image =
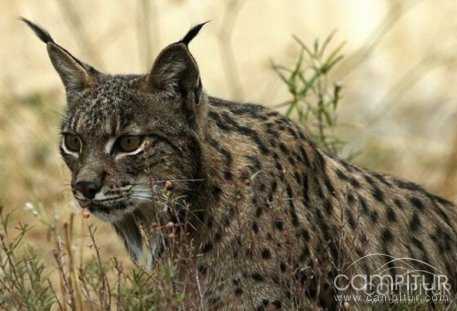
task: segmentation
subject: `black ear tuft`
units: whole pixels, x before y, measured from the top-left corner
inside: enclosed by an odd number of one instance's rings
[[[26,23],[34,32],[39,38],[42,41],[47,44],[47,43],[52,42],[50,43],[55,43],[51,36],[43,27],[38,25],[23,17],[19,17],[19,19]]]
[[[23,17],[18,17],[29,26],[42,42],[46,43],[48,54],[53,65],[61,78],[62,81],[68,94],[75,91],[80,91],[85,88],[93,86],[97,84],[100,73],[92,67],[80,61],[65,49],[56,43],[48,32],[42,27]]]
[[[190,29],[183,39],[178,42],[183,43],[187,46],[199,32],[203,26],[209,22],[209,21],[202,23],[195,26]]]

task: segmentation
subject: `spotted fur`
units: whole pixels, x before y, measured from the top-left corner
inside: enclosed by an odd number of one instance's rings
[[[344,161],[315,147],[302,128],[282,115],[259,105],[234,103],[208,96],[203,92],[197,65],[187,46],[200,29],[201,24],[189,32],[184,39],[165,48],[157,58],[150,73],[143,75],[106,75],[81,62],[54,42],[39,26],[26,21],[47,45],[50,57],[66,88],[68,103],[61,129],[63,136],[70,134],[79,137],[82,147],[78,152],[70,152],[62,138],[61,153],[72,173],[72,189],[81,206],[103,220],[111,222],[134,259],[152,265],[164,257],[181,252],[188,254],[184,264],[180,265],[180,277],[190,280],[186,292],[197,300],[202,296],[204,309],[292,309],[309,306],[334,308],[332,279],[349,264],[368,254],[381,253],[398,257],[411,257],[429,263],[448,276],[454,290],[457,285],[457,219],[455,206],[415,184],[390,176],[369,171]],[[117,144],[120,136],[133,135],[141,137],[142,144],[131,153],[122,152]],[[389,262],[380,258],[367,261],[355,271],[369,273]],[[165,233],[171,226],[184,238],[176,243]],[[85,181],[85,188],[76,186]]]

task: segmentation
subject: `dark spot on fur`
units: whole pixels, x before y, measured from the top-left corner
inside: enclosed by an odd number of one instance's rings
[[[269,304],[269,300],[267,299],[263,299],[261,303],[256,309],[258,311],[266,311]]]
[[[288,183],[286,186],[287,191],[287,195],[289,198],[293,198],[294,194],[293,190],[292,192],[292,188]]]
[[[284,143],[281,142],[279,145],[280,150],[284,153],[288,153],[288,150]]]
[[[283,169],[282,165],[279,163],[279,161],[275,163],[275,165],[277,169],[277,170],[282,171]]]
[[[365,249],[364,251],[361,247],[357,247],[356,249],[356,253],[359,257],[363,257],[365,254]]]
[[[259,273],[258,272],[254,272],[254,274],[253,272],[251,276],[252,278],[252,279],[258,282],[262,282],[264,281],[264,277]]]
[[[420,250],[424,253],[425,253],[425,249],[421,241],[415,237],[413,236],[412,235],[411,240],[412,244],[414,245]]]
[[[275,220],[274,224],[276,229],[280,230],[281,232],[283,229],[283,223],[282,221],[277,219],[278,220]]]
[[[387,269],[392,277],[395,278],[396,272],[395,266],[392,259],[391,255],[387,249],[385,248],[384,247],[382,252],[388,256],[384,256],[384,260],[386,261],[386,266],[387,264],[388,269]]]
[[[330,216],[332,214],[333,210],[332,204],[330,203],[330,199],[329,201],[328,199],[324,201],[324,210],[326,213],[326,214]]]
[[[304,244],[302,251],[300,255],[300,260],[301,262],[305,262],[309,257],[310,254],[309,251],[308,247],[305,245]]]
[[[266,189],[266,185],[263,183],[261,183],[259,189],[260,187],[260,191],[264,192]]]
[[[392,241],[393,240],[393,236],[391,232],[388,228],[384,228],[381,233],[381,237],[382,243],[388,243]]]
[[[395,222],[397,220],[395,211],[390,207],[388,206],[386,209],[386,213],[387,219],[391,222]]]
[[[299,283],[303,285],[306,282],[307,278],[307,277],[304,271],[300,270],[299,270],[295,273],[295,277]],[[313,294],[312,296],[314,296]]]
[[[324,195],[323,191],[322,191],[320,183],[318,183],[316,191],[317,191],[318,198],[319,197],[323,197]]]
[[[271,259],[271,253],[269,249],[266,248],[262,250],[261,254],[262,258],[266,260]]]
[[[430,198],[434,201],[436,201],[443,205],[448,206],[453,206],[453,204],[449,201],[438,196],[432,194],[428,194]]]
[[[224,215],[221,220],[224,227],[225,227],[229,226],[231,219],[231,218],[226,215]]]
[[[301,155],[302,160],[306,167],[310,167],[310,161],[308,155],[303,147],[303,146],[300,145],[299,148]]]
[[[212,296],[208,298],[208,303],[211,307],[215,308],[219,308],[221,305],[221,301],[220,297],[216,296]]]
[[[361,185],[360,184],[355,178],[349,175],[344,174],[341,170],[337,170],[336,173],[338,178],[339,178],[344,181],[348,182],[355,188],[360,188]]]
[[[259,229],[257,223],[257,222],[254,221],[253,226],[252,224],[252,228],[255,234],[256,232],[256,235],[259,231]]]
[[[421,222],[419,216],[417,212],[415,212],[412,217],[409,223],[409,226],[410,230],[414,232],[418,230],[421,226]]]
[[[228,209],[228,213],[229,217],[233,217],[235,214],[235,208],[232,204]]]
[[[240,174],[239,178],[241,181],[246,183],[246,182],[250,180],[250,172],[248,170],[244,170],[240,172]]]
[[[355,229],[356,225],[354,218],[350,210],[348,209],[346,209],[346,212],[348,223],[351,229]]]
[[[360,188],[361,186],[359,182],[358,183],[357,179],[353,178],[350,178],[349,181],[354,188]]]
[[[395,198],[394,201],[395,205],[401,209],[403,209],[403,205],[400,199],[399,198]]]
[[[310,236],[307,230],[305,229],[301,229],[301,235],[303,239],[305,242],[309,242],[310,238]]]
[[[248,127],[243,126],[239,124],[230,116],[228,112],[224,112],[220,113],[214,111],[210,111],[208,114],[209,117],[214,120],[216,125],[222,130],[229,132],[236,132],[242,135],[250,138],[257,146],[260,151],[263,155],[269,155],[270,152],[263,142],[259,136],[258,132]]]
[[[291,215],[291,220],[292,224],[294,227],[298,227],[300,224],[298,218],[298,217],[295,211],[292,210],[290,211]]]
[[[325,186],[330,194],[333,195],[335,194],[335,190],[329,179],[325,178],[324,182]]]
[[[382,191],[376,186],[373,186],[372,193],[373,197],[379,202],[383,203],[384,201],[384,195]]]
[[[381,175],[383,174],[375,173],[372,175],[375,176],[379,181],[387,186],[392,186],[390,182],[387,180],[387,176]]]
[[[269,111],[266,115],[269,117],[282,117],[278,112],[274,111]]]
[[[367,204],[364,198],[363,197],[359,197],[359,200],[361,204],[362,211],[365,215],[369,215],[369,209]]]
[[[281,272],[285,272],[286,270],[286,266],[284,262],[281,262],[280,264],[280,268]]]
[[[306,206],[306,204],[309,200],[309,179],[307,175],[304,175],[302,179],[302,193],[304,201],[304,205]]]
[[[246,157],[251,164],[250,167],[253,172],[254,173],[260,170],[262,167],[260,160],[259,161],[258,157],[250,156],[248,156]]]
[[[224,174],[224,179],[227,180],[231,180],[233,176],[233,174],[229,171],[224,171],[223,176]]]
[[[418,209],[421,210],[423,210],[424,206],[421,200],[415,197],[412,197],[409,199],[411,203],[412,204]]]
[[[336,170],[337,177],[343,180],[347,180],[348,177],[340,170]]]
[[[301,174],[297,171],[294,172],[294,177],[296,181],[297,184],[300,185],[301,185],[302,181],[302,179],[301,181],[302,178]]]
[[[277,185],[278,185],[276,180],[275,179],[272,183],[271,190],[271,192],[276,192],[277,190]]]
[[[282,302],[280,300],[276,300],[271,303],[271,304],[278,309],[280,309],[282,306]]]
[[[218,200],[219,200],[222,193],[222,189],[221,188],[217,186],[213,186],[212,191],[215,199]]]
[[[291,218],[291,222],[294,227],[298,227],[300,225],[297,213],[296,212],[295,206],[292,200],[290,200],[289,203],[289,211]]]
[[[208,242],[204,244],[202,248],[202,252],[205,253],[206,253],[212,250],[213,246],[214,245],[210,242]]]
[[[412,182],[408,182],[400,180],[396,180],[394,181],[397,186],[402,189],[415,191],[419,192],[423,192],[422,188],[419,187],[419,186]]]
[[[287,130],[292,137],[294,138],[298,138],[298,136],[296,132],[293,128],[289,127],[288,126]]]
[[[356,201],[357,200],[355,196],[353,195],[355,194],[349,193],[348,193],[346,197],[347,199],[348,204],[353,205]]]
[[[375,182],[371,176],[365,174],[363,175],[367,183],[371,185],[371,186],[375,185]]]
[[[377,222],[378,218],[378,212],[375,210],[373,210],[369,212],[369,216],[371,221],[375,223]]]
[[[435,231],[436,241],[437,244],[440,251],[441,252],[447,252],[451,251],[451,244],[456,243],[452,239],[448,232],[444,230],[440,227],[436,227]]]
[[[202,273],[200,274],[205,275],[207,271],[207,269],[205,265],[199,265],[198,268],[199,273]]]
[[[326,166],[326,161],[324,157],[322,156],[321,152],[317,151],[315,155],[315,162],[316,168],[324,170]]]

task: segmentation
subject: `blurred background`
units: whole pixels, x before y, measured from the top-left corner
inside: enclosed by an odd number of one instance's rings
[[[7,211],[15,211],[14,217],[19,221],[36,225],[35,233],[28,238],[33,245],[41,245],[46,234],[46,227],[39,223],[53,223],[59,226],[68,219],[70,212],[78,213],[69,188],[69,175],[58,153],[59,120],[65,106],[63,87],[48,58],[45,47],[16,16],[24,16],[43,25],[59,43],[80,59],[103,71],[111,73],[146,73],[159,51],[168,44],[178,40],[196,23],[212,20],[189,46],[200,67],[204,87],[209,94],[231,100],[257,102],[273,107],[280,107],[290,96],[287,88],[272,68],[271,61],[289,66],[294,63],[299,49],[292,36],[311,46],[316,38],[323,40],[335,30],[330,49],[344,42],[344,59],[330,72],[330,79],[343,85],[338,110],[338,136],[346,142],[343,153],[356,155],[352,161],[365,167],[412,180],[453,201],[457,201],[457,71],[457,2],[453,0],[300,0],[278,1],[269,0],[223,1],[198,0],[138,1],[51,0],[47,1],[0,0],[0,200]],[[80,236],[74,243],[84,243],[86,223],[95,223],[99,230],[100,247],[107,254],[124,254],[121,243],[117,243],[109,226],[91,218],[76,217]],[[43,252],[51,251],[53,245],[42,247]]]

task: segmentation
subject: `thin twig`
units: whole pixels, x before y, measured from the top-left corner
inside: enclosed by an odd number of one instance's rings
[[[198,291],[200,300],[200,306],[202,309],[202,310],[204,309],[203,304],[203,294],[200,283],[198,269],[195,270],[195,275],[197,286]]]

